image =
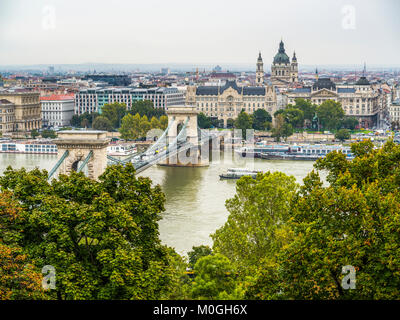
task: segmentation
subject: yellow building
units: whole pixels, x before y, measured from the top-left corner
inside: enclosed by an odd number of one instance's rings
[[[187,87],[186,104],[196,106],[198,111],[210,117],[225,121],[223,126],[227,126],[228,119],[234,119],[238,116],[242,109],[247,113],[251,114],[258,109],[264,109],[272,116],[277,109],[277,100],[275,90],[272,86],[238,86],[236,81],[226,81],[224,85],[204,86],[191,86]]]
[[[11,134],[14,130],[15,116],[15,105],[8,100],[4,99],[0,99],[0,132],[2,136],[6,136]]]
[[[8,101],[14,105],[14,116],[15,116],[13,128],[14,132],[29,132],[34,129],[39,130],[42,125],[41,120],[41,116],[40,95],[38,92],[14,91],[0,91],[0,100],[4,99]]]

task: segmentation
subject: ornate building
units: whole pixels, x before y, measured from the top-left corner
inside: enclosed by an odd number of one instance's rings
[[[16,132],[26,133],[31,131],[40,129],[42,126],[42,121],[40,101],[39,98],[40,96],[38,92],[18,91],[0,91],[0,100],[4,99],[8,101],[14,105],[14,118],[13,131]]]
[[[355,84],[347,85],[337,85],[328,78],[317,78],[317,79],[313,86],[309,87],[298,88],[290,92],[286,93],[289,104],[294,104],[296,98],[302,98],[310,101],[314,104],[319,105],[328,99],[340,102],[346,115],[358,118],[360,126],[364,128],[370,128],[377,125],[380,109],[380,92],[371,85],[365,76],[362,76]]]
[[[273,115],[277,107],[277,96],[273,86],[238,86],[235,81],[226,81],[225,85],[205,86],[189,86],[187,89],[186,102],[187,104],[196,106],[198,111],[210,117],[216,118],[223,121],[226,128],[228,119],[235,119],[242,109],[247,113],[251,114],[258,109],[264,109]]]
[[[290,62],[290,59],[286,53],[285,50],[283,41],[281,40],[279,47],[278,53],[275,55],[271,69],[271,78],[272,84],[278,87],[286,86],[292,83],[298,82],[298,66],[297,59],[295,51],[293,55],[292,62]]]

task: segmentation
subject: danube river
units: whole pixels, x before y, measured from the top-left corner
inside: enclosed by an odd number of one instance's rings
[[[225,200],[234,196],[236,180],[220,180],[219,174],[231,167],[239,167],[265,171],[281,171],[296,178],[299,184],[313,167],[313,161],[273,161],[257,159],[248,159],[226,156],[221,152],[220,159],[212,161],[208,167],[193,168],[154,166],[144,171],[139,175],[150,177],[155,184],[160,184],[166,196],[165,211],[160,222],[160,237],[164,244],[175,248],[180,254],[184,254],[191,250],[192,246],[204,244],[209,245],[213,244],[209,235],[225,223],[228,213],[225,207]],[[56,162],[57,156],[49,155],[6,154],[0,152],[0,169],[2,173],[9,164],[16,168],[24,167],[28,169],[38,168],[50,170]]]

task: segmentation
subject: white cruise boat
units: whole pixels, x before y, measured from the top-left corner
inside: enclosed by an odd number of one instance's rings
[[[57,146],[50,140],[29,140],[23,141],[9,140],[5,140],[0,142],[0,153],[16,153],[39,154],[57,154]]]
[[[128,156],[137,153],[137,148],[135,144],[124,142],[126,143],[110,143],[108,147],[107,148],[107,155],[114,156]]]
[[[220,179],[238,179],[244,176],[250,176],[253,178],[255,178],[256,177],[258,173],[262,173],[262,171],[252,170],[245,168],[230,168],[224,173],[219,175],[220,177]]]

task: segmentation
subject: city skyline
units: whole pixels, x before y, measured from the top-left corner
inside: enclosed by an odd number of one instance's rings
[[[167,3],[155,0],[144,3],[114,1],[112,5],[103,1],[68,2],[39,0],[32,3],[25,0],[4,1],[0,5],[0,65],[75,64],[125,64],[140,65],[144,64],[243,65],[252,65],[261,50],[265,65],[269,66],[281,40],[285,42],[286,53],[290,56],[296,51],[300,67],[308,65],[348,65],[359,66],[366,62],[368,66],[381,65],[398,67],[397,53],[400,49],[400,42],[393,42],[400,24],[396,19],[400,3],[394,0],[364,2],[355,0],[341,1],[319,1],[309,0],[300,2],[291,0],[277,2],[248,1],[245,7],[236,1],[226,2],[221,1],[213,2],[207,0],[200,3],[186,3],[176,0]]]

